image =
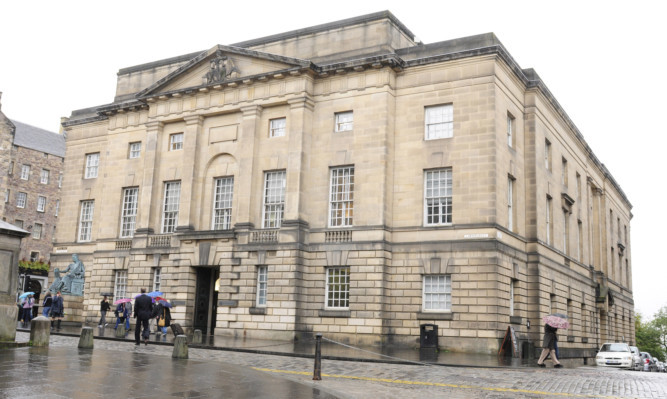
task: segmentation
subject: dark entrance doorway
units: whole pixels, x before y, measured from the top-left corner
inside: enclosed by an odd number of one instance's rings
[[[218,269],[204,267],[200,267],[195,270],[197,270],[196,291],[195,306],[194,329],[202,330],[202,334],[208,335],[212,335],[215,328],[216,322],[218,293],[215,289],[215,283],[219,275]]]

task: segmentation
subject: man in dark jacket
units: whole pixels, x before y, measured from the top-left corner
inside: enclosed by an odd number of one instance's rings
[[[135,327],[135,345],[140,345],[140,336],[143,336],[145,345],[147,346],[150,332],[149,329],[149,320],[153,315],[153,307],[152,298],[146,295],[146,288],[141,288],[141,295],[135,299],[134,316],[137,319]],[[143,335],[141,331],[143,325]]]

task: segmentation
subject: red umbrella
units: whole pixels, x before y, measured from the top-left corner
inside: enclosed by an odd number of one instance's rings
[[[560,329],[565,329],[569,328],[569,322],[566,315],[558,313],[554,313],[543,317],[543,321],[552,327]]]
[[[127,303],[131,302],[131,299],[129,298],[122,298],[115,301],[114,300],[114,305],[117,305],[121,303]]]

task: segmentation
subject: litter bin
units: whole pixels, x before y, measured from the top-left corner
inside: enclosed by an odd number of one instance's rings
[[[438,348],[438,326],[435,324],[422,324],[420,327],[420,348]]]

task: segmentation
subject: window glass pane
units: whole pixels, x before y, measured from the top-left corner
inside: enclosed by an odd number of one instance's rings
[[[99,160],[99,153],[95,153],[93,154],[88,154],[86,157],[86,164],[85,177],[86,179],[91,178],[97,178],[98,174]]]
[[[177,227],[180,198],[180,182],[169,182],[165,184],[165,188],[163,208],[162,229],[161,228],[162,233],[171,233],[175,231]]]
[[[349,131],[353,130],[353,113],[351,110],[346,112],[335,113],[335,132]]]
[[[429,225],[448,224],[452,223],[452,174],[451,169],[440,169],[442,170],[427,171],[425,175],[425,224]]]
[[[280,119],[276,119],[270,120],[270,137],[276,137],[285,136],[286,120],[286,118],[278,118]]]
[[[286,176],[285,171],[278,171],[276,172],[269,172],[265,173],[264,195],[263,222],[263,228],[279,228],[282,224],[285,201],[285,180]]]
[[[136,158],[140,157],[141,149],[141,142],[133,142],[135,143],[130,143],[129,154],[129,158]]]
[[[94,208],[94,201],[81,201],[81,209],[79,231],[79,241],[90,241],[92,232],[92,224]]]
[[[257,268],[258,275],[257,273],[257,306],[266,306],[267,300],[267,287],[268,275],[266,266],[261,266]]]
[[[27,200],[27,193],[22,192],[18,192],[20,193],[17,193],[16,204],[17,208],[25,208]]]
[[[183,133],[180,133],[176,134],[172,134],[170,137],[170,151],[177,150],[181,150],[183,147]]]
[[[46,211],[45,210],[46,204],[46,197],[40,196],[38,196],[38,198],[37,211],[42,212]]]
[[[30,170],[30,166],[28,165],[22,165],[21,174],[20,178],[23,180],[28,180],[29,178]]]
[[[331,168],[330,193],[330,208],[329,227],[335,227],[352,226],[353,222],[354,178],[354,167]]]
[[[40,239],[41,237],[42,229],[42,225],[38,223],[33,224],[32,237],[36,239]]]
[[[127,271],[123,270],[116,270],[115,274],[114,293],[114,298],[115,300],[128,297],[126,292],[127,282]]]
[[[48,184],[49,180],[49,171],[44,169],[41,170],[40,179],[40,183],[43,184]]]
[[[124,189],[122,206],[121,227],[121,232],[120,237],[132,237],[134,233],[137,213],[138,193],[138,188],[136,187]]]
[[[451,310],[451,275],[425,275],[423,281],[423,310],[430,310],[447,311]]]
[[[231,228],[231,216],[233,196],[233,191],[234,177],[225,177],[223,178],[216,178],[214,182],[215,188],[213,210],[213,221],[212,230],[227,230]]]
[[[326,308],[349,308],[349,291],[350,287],[349,280],[349,267],[337,267],[333,268],[328,268],[327,271],[326,291],[327,297]]]
[[[153,268],[153,280],[152,278],[153,283],[152,290],[155,291],[159,291],[161,286],[161,268],[159,267],[155,267],[157,268]]]
[[[447,105],[443,105],[427,107],[425,109],[425,139],[428,140],[453,137],[453,107],[452,103]]]

